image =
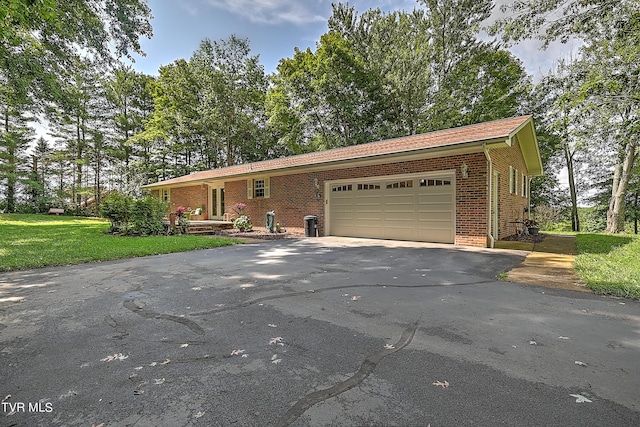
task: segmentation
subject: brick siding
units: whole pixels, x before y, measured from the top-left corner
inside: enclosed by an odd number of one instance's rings
[[[226,212],[235,215],[230,207],[237,203],[247,203],[246,213],[251,216],[254,227],[264,227],[266,211],[275,211],[275,220],[288,229],[300,232],[304,230],[304,215],[314,215],[318,217],[320,236],[325,234],[325,205],[324,182],[336,180],[417,173],[456,169],[456,229],[455,244],[485,247],[487,243],[488,229],[488,164],[484,152],[438,158],[398,162],[379,165],[362,166],[279,176],[270,174],[270,198],[247,198],[247,179],[235,180],[231,178],[224,183]],[[523,211],[529,204],[527,198],[521,195],[521,173],[526,170],[517,141],[513,147],[491,150],[494,169],[500,173],[499,188],[499,233],[501,238],[513,233],[515,229],[510,222],[523,218]],[[208,206],[208,185],[199,185],[172,188],[170,195],[172,212],[179,205],[195,208],[201,205]],[[509,194],[509,165],[518,169],[518,194]],[[468,166],[468,178],[462,178],[461,168],[462,162]],[[251,178],[259,179],[264,176],[257,175]]]
[[[428,159],[368,166],[344,168],[324,171],[281,176],[271,176],[270,181],[270,198],[258,199],[247,199],[247,180],[225,182],[225,198],[228,207],[240,202],[247,204],[247,211],[256,226],[263,226],[266,211],[275,210],[275,221],[288,228],[298,231],[304,231],[304,215],[314,215],[318,216],[319,234],[324,236],[325,226],[324,181],[427,172],[456,169],[456,244],[486,246],[487,226],[487,162],[483,153],[478,153],[433,159]],[[460,167],[463,162],[468,165],[468,178],[462,178]],[[320,199],[316,198],[319,192]],[[315,184],[317,178],[317,188]]]
[[[522,196],[522,173],[528,176],[524,160],[516,138],[514,143],[511,147],[492,150],[490,154],[493,164],[493,170],[499,172],[498,223],[498,240],[516,233],[516,224],[513,223],[524,218],[529,218],[528,212],[529,204],[528,194]],[[517,169],[517,192],[510,193],[510,166]]]

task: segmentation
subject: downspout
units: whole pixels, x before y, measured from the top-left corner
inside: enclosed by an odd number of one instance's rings
[[[532,219],[531,202],[530,193],[531,195],[530,187],[531,189],[532,178],[528,177],[527,178],[528,181],[527,186],[527,193],[526,195],[528,203],[528,208],[529,218]]]
[[[495,237],[492,233],[493,226],[492,221],[492,212],[493,202],[492,198],[493,194],[493,169],[492,160],[488,149],[486,143],[483,143],[483,150],[488,162],[488,224],[488,229],[489,247],[494,248],[495,241]]]

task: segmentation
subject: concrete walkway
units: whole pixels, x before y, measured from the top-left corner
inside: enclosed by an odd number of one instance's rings
[[[574,235],[548,235],[542,242],[538,243],[511,241],[500,241],[496,243],[496,248],[522,250],[531,252],[520,264],[508,272],[508,281],[546,287],[584,292],[592,292],[576,277],[573,267],[577,252]]]

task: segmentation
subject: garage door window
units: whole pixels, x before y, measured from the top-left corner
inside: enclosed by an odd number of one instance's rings
[[[447,186],[451,185],[451,180],[443,179],[421,179],[420,182],[420,187],[426,187],[443,186]]]
[[[378,190],[381,188],[379,184],[358,184],[357,189],[360,190]]]
[[[332,192],[337,192],[352,191],[352,185],[350,184],[348,185],[334,185],[332,188]]]
[[[409,188],[413,188],[413,180],[405,180],[407,181],[403,181],[391,182],[386,185],[387,190],[388,189]]]

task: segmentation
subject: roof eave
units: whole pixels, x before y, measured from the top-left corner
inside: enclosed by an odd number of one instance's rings
[[[347,164],[351,164],[358,165],[362,163],[369,162],[380,163],[384,162],[405,160],[408,158],[424,156],[435,157],[442,157],[446,155],[462,154],[482,151],[483,144],[487,144],[505,146],[507,143],[507,138],[493,138],[491,139],[469,141],[441,146],[407,150],[396,152],[362,156],[324,161],[319,163],[298,165],[260,170],[255,170],[227,175],[197,178],[192,180],[175,182],[168,180],[141,186],[145,189],[157,189],[167,187],[193,185],[231,178],[235,179],[258,175],[268,175],[277,172],[281,172],[285,174],[306,170],[322,168],[333,168]]]

